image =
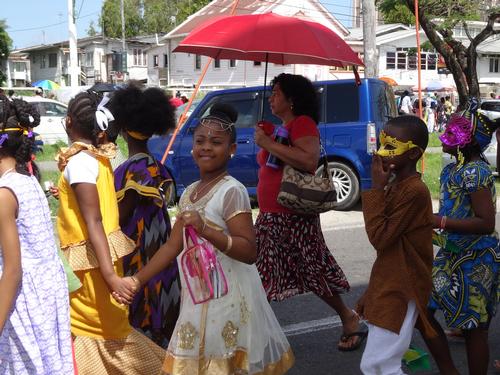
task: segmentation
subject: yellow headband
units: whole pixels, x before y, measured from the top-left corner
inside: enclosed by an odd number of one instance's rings
[[[8,131],[14,132],[12,131],[22,132],[24,136],[29,134],[29,131],[27,129],[21,128],[4,128],[6,129],[2,129],[1,132],[10,132]]]
[[[135,131],[131,131],[127,130],[127,134],[129,135],[133,138],[139,140],[146,140],[150,138],[151,137],[147,136]]]
[[[401,155],[413,148],[418,148],[423,154],[423,151],[420,146],[416,145],[411,141],[403,142],[399,141],[397,138],[389,136],[383,131],[381,131],[379,137],[380,143],[381,145],[377,152],[378,155],[384,157],[392,157]],[[389,145],[395,147],[390,149],[385,148]]]

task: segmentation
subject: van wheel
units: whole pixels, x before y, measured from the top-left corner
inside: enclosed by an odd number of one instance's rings
[[[358,201],[360,197],[360,187],[358,178],[356,174],[352,169],[352,168],[345,164],[340,162],[329,162],[328,164],[332,177],[337,193],[337,202],[335,206],[335,210],[347,210],[353,207]],[[317,174],[321,172],[322,168],[321,166],[318,170]]]

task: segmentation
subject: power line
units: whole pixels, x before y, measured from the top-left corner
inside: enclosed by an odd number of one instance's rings
[[[8,30],[9,33],[19,32],[30,31],[39,30],[47,28],[49,28],[61,25],[67,23],[67,21],[68,20],[56,23],[44,26],[40,26],[36,27],[23,29],[13,30]],[[81,19],[89,17],[96,14],[101,13],[98,11],[81,16],[76,19]]]

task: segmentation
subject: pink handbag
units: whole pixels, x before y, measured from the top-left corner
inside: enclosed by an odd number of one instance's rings
[[[195,230],[192,226],[186,226],[184,231],[186,251],[181,255],[181,265],[186,283],[190,294],[194,304],[198,304],[203,303],[211,299],[217,299],[227,294],[228,290],[227,281],[215,251],[211,243],[199,237]]]

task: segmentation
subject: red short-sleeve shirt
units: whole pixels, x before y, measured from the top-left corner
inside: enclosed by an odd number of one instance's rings
[[[257,193],[260,212],[290,213],[294,212],[277,203],[277,198],[280,188],[283,171],[283,167],[276,169],[266,166],[266,161],[270,153],[262,148],[257,155],[257,160],[259,167]],[[319,132],[316,123],[310,117],[302,115],[296,118],[285,126],[289,133],[289,138],[292,145],[298,139],[307,136],[314,136],[319,138]]]

